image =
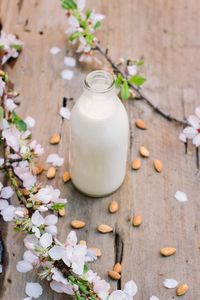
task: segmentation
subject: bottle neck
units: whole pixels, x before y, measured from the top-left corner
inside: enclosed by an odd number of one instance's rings
[[[102,70],[98,70],[90,73],[87,76],[84,83],[84,88],[85,92],[96,96],[94,97],[101,98],[105,98],[110,95],[114,93],[115,93],[115,89],[114,80],[113,76],[108,72]]]

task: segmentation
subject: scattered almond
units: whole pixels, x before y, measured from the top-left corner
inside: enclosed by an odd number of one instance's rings
[[[145,122],[141,119],[136,119],[135,124],[139,129],[143,129],[143,130],[147,129]]]
[[[104,224],[100,224],[102,225],[99,225],[97,229],[98,229],[99,232],[104,233],[109,233],[113,231],[112,227],[109,227],[111,226]]]
[[[160,251],[161,255],[166,256],[164,257],[170,256],[176,253],[176,248],[172,247],[164,247],[166,248],[162,248]]]
[[[135,215],[132,220],[132,225],[135,227],[139,227],[142,223],[142,216],[140,215]]]
[[[60,216],[62,217],[65,216],[66,213],[65,208],[62,208],[58,210],[59,217]]]
[[[56,168],[54,167],[49,167],[49,169],[47,171],[47,178],[49,179],[53,179],[55,177],[56,173]]]
[[[138,157],[136,160],[135,158],[132,162],[132,168],[133,170],[137,170],[141,168],[141,161]]]
[[[145,157],[149,157],[149,151],[146,147],[142,146],[141,146],[139,151],[142,156]]]
[[[33,175],[40,175],[44,170],[44,165],[40,164],[37,165],[32,168],[32,171]]]
[[[89,249],[93,250],[95,253],[97,257],[101,257],[102,255],[102,253],[100,249],[96,247],[90,247]]]
[[[84,240],[80,240],[79,243],[81,245],[86,245],[86,241]]]
[[[86,223],[84,221],[78,220],[73,220],[71,223],[71,227],[75,229],[80,229],[84,227],[85,227]]]
[[[112,270],[108,271],[108,276],[113,279],[115,280],[119,280],[121,277],[122,276],[118,273]]]
[[[50,139],[50,144],[58,144],[60,141],[60,134],[56,133],[57,134],[53,134]]]
[[[119,209],[119,205],[117,201],[113,200],[109,205],[109,207],[108,208],[110,213],[116,213]]]
[[[63,180],[65,183],[69,181],[71,178],[70,173],[67,171],[66,170],[63,174]]]
[[[114,266],[113,270],[118,273],[121,273],[122,271],[122,265],[120,263],[116,263]]]
[[[160,173],[160,171],[161,173],[163,169],[163,165],[161,161],[159,160],[154,160],[153,162],[155,170]]]
[[[189,286],[185,283],[183,284],[181,284],[176,290],[176,294],[177,296],[181,296],[187,293],[189,289]]]

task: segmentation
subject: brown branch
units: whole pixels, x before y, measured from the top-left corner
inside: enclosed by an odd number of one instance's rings
[[[142,92],[141,89],[129,83],[129,86],[137,93],[139,97],[136,99],[145,101],[146,104],[151,107],[152,110],[157,113],[161,116],[167,120],[172,122],[172,121],[180,125],[186,125],[188,124],[187,121],[179,119],[175,117],[164,111],[151,102],[151,100],[146,97]],[[103,49],[100,45],[98,42],[94,49],[95,50],[99,52],[106,60],[109,63],[113,70],[116,75],[120,74],[124,77],[122,78],[128,79],[127,76],[112,59],[108,54],[108,53],[107,49]]]

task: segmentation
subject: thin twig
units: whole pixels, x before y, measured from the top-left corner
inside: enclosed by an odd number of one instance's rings
[[[141,89],[129,83],[129,86],[137,93],[139,97],[138,96],[137,100],[142,100],[150,106],[153,111],[157,113],[161,116],[167,120],[172,122],[172,121],[180,125],[186,125],[188,124],[186,120],[182,120],[170,115],[170,114],[164,111],[151,102],[151,100],[146,97],[142,92]],[[121,74],[123,77],[124,78],[128,79],[127,76],[112,59],[108,54],[108,53],[107,49],[103,49],[100,45],[99,42],[94,49],[95,50],[99,52],[107,61],[109,63],[113,70],[116,75]]]

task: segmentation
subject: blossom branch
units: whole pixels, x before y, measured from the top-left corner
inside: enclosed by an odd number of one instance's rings
[[[101,21],[103,20],[104,16],[100,14],[97,14],[92,10],[87,9],[84,13],[84,1],[76,0],[61,0],[63,8],[67,10],[67,15],[69,23],[69,27],[67,31],[68,37],[69,42],[73,44],[77,44],[77,48],[76,52],[81,54],[79,60],[81,62],[90,62],[94,60],[98,61],[94,54],[95,51],[99,52],[106,60],[111,67],[113,72],[116,77],[116,86],[120,89],[121,97],[124,101],[132,97],[136,98],[138,100],[142,100],[155,112],[167,120],[175,122],[180,125],[188,125],[187,121],[177,118],[173,116],[156,106],[148,97],[143,94],[141,87],[146,80],[144,77],[140,76],[138,72],[140,67],[143,63],[143,61],[136,61],[132,63],[130,60],[126,61],[125,69],[128,69],[128,72],[123,71],[118,64],[114,62],[108,53],[108,49],[101,48],[100,42],[95,35],[95,31],[101,27]]]

